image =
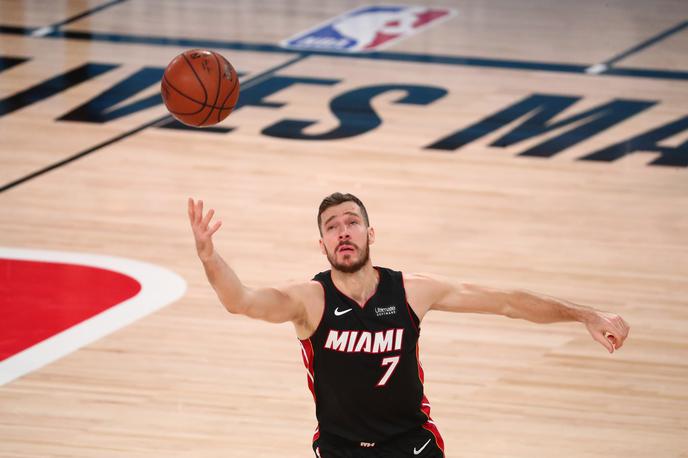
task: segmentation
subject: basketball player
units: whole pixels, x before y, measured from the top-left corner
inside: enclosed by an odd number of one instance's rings
[[[369,256],[369,247],[376,239],[363,203],[351,194],[334,193],[322,200],[317,217],[321,250],[331,264],[331,270],[316,274],[313,280],[279,287],[254,289],[245,286],[213,247],[212,237],[221,226],[220,220],[211,225],[213,209],[204,215],[203,202],[189,199],[188,212],[198,253],[210,283],[228,312],[276,323],[292,322],[302,346],[302,356],[308,371],[308,385],[315,399],[318,424],[313,441],[313,450],[318,458],[349,457],[416,457],[427,458],[444,457],[444,443],[430,416],[430,405],[423,392],[423,371],[419,362],[417,346],[421,321],[429,311],[489,313],[541,323],[576,321],[583,323],[591,335],[611,353],[622,346],[629,332],[629,326],[620,316],[538,294],[522,291],[505,291],[454,282],[433,275],[410,274],[373,266]]]

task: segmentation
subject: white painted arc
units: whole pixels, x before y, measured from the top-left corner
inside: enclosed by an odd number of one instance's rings
[[[178,275],[164,268],[147,263],[124,258],[82,253],[35,250],[0,247],[0,258],[23,260],[64,263],[106,269],[132,277],[141,284],[141,289],[137,295],[92,317],[0,362],[0,387],[26,374],[46,365],[127,325],[179,299],[186,290],[186,282]]]

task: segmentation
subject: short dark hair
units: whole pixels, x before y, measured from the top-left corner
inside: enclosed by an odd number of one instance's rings
[[[369,227],[369,220],[366,208],[360,199],[349,193],[344,194],[339,192],[335,192],[324,198],[320,204],[317,219],[318,226],[321,236],[322,234],[322,230],[321,226],[322,220],[321,216],[323,212],[329,208],[345,202],[353,202],[357,204],[361,211],[366,227]]]

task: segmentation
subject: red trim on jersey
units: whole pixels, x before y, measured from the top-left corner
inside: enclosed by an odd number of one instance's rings
[[[413,310],[408,301],[408,298],[406,292],[404,277],[403,272],[402,272],[401,276],[404,295],[406,308],[412,323],[418,334],[420,334],[419,324],[417,324],[414,318],[414,314],[420,324],[420,320]]]
[[[310,338],[305,340],[299,340],[302,348],[302,358],[308,374],[307,380],[309,388],[315,401],[316,397],[314,389],[314,370],[313,366],[314,352],[312,343]]]
[[[312,442],[314,442],[318,440],[320,436],[319,425],[319,423],[316,427],[313,438]]]
[[[438,429],[432,420],[428,420],[422,427],[431,433],[434,437],[436,443],[438,447],[444,454],[444,444],[442,436],[440,434]]]
[[[427,422],[421,426],[432,434],[438,447],[444,452],[444,444],[443,439],[437,427],[430,416],[431,410],[430,403],[424,393],[421,403],[420,410],[427,418]],[[418,375],[422,384],[424,384],[424,371],[421,364],[419,354],[419,345],[417,342],[416,349],[416,355],[418,366]]]
[[[314,352],[312,343],[310,339],[299,340],[302,350],[302,358],[307,371],[307,382],[315,403],[317,403],[314,387],[314,370],[313,366],[314,358]],[[316,427],[312,441],[314,442],[320,438],[319,423]]]

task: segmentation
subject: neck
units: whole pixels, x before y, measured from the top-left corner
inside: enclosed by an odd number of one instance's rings
[[[342,292],[358,303],[362,307],[375,292],[379,281],[379,274],[370,261],[359,270],[353,273],[346,273],[333,269],[331,271],[332,280],[337,288]]]

